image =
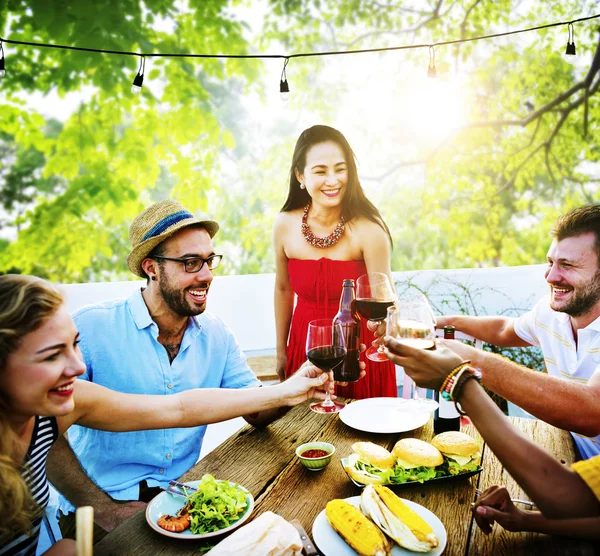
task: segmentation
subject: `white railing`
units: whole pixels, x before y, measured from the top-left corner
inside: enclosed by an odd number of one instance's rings
[[[446,314],[459,312],[458,300],[462,300],[470,310],[474,307],[479,313],[499,314],[505,311],[528,309],[548,291],[543,277],[544,265],[530,266],[427,271],[393,272],[399,292],[408,281],[427,291],[432,304]],[[216,276],[210,290],[207,304],[208,310],[220,316],[231,329],[244,351],[255,354],[274,352],[276,342],[273,300],[275,274],[257,274],[259,275]],[[75,284],[64,285],[68,309],[72,311],[90,303],[126,297],[136,289],[144,286],[145,281]]]

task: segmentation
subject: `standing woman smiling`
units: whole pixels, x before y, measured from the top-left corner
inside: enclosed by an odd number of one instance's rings
[[[328,126],[316,125],[302,132],[295,146],[290,171],[288,197],[276,219],[274,227],[274,244],[276,260],[275,309],[277,344],[277,372],[281,380],[291,375],[306,359],[305,347],[309,321],[320,318],[333,318],[338,311],[343,279],[355,279],[368,272],[384,272],[391,278],[390,259],[392,242],[389,230],[376,207],[367,199],[358,178],[354,154],[343,133]],[[355,398],[398,396],[394,365],[388,362],[378,363],[366,359],[363,353],[367,373],[364,379],[338,388],[337,395]],[[374,337],[363,320],[360,340],[368,346]],[[298,303],[294,309],[295,295]]]

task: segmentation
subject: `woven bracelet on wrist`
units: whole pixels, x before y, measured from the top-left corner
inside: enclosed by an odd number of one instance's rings
[[[459,396],[462,392],[467,381],[473,379],[480,383],[482,379],[482,374],[480,370],[472,367],[467,367],[466,372],[463,373],[461,377],[460,384],[456,383],[453,393],[453,399],[458,413],[462,416],[466,415],[458,401]]]
[[[443,396],[443,392],[449,390],[448,386],[450,381],[455,377],[455,375],[459,373],[464,367],[469,365],[471,361],[469,360],[465,360],[458,365],[449,372],[441,386],[439,391]]]

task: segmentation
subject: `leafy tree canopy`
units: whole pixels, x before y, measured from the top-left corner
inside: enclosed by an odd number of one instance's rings
[[[287,115],[270,105],[264,85],[270,66],[260,61],[147,57],[144,88],[138,97],[129,91],[139,62],[136,57],[4,45],[7,73],[0,86],[0,220],[4,241],[0,242],[0,272],[10,268],[63,281],[86,281],[132,277],[125,268],[128,223],[146,204],[173,195],[192,210],[216,217],[222,225],[218,238],[229,257],[224,272],[266,272],[274,270],[270,235],[273,219],[284,200],[290,155],[302,121],[330,123],[360,141],[361,179],[368,195],[380,208],[394,235],[393,270],[535,263],[544,259],[549,228],[559,214],[584,203],[598,202],[598,123],[600,119],[600,55],[597,21],[575,25],[578,56],[574,66],[565,60],[566,27],[509,38],[435,49],[439,84],[459,81],[465,109],[464,118],[440,132],[433,117],[433,133],[426,137],[408,123],[412,107],[411,84],[391,54],[340,56],[330,59],[293,59],[288,69],[293,95]],[[5,38],[127,51],[221,53],[290,52],[344,50],[456,39],[590,15],[600,10],[599,2],[425,0],[399,3],[391,0],[267,0],[255,3],[265,16],[251,26],[244,23],[249,5],[227,0],[124,0],[116,10],[110,1],[6,0],[0,4],[0,28]],[[72,115],[64,122],[45,117],[44,96],[34,108],[27,94],[82,92]],[[379,100],[367,95],[385,89],[398,103],[378,122],[372,116]],[[427,50],[404,51],[401,60],[426,69]],[[366,90],[360,110],[348,110],[350,94]],[[371,55],[369,72],[357,60]]]

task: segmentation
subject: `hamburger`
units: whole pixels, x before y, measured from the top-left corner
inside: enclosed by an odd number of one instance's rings
[[[481,447],[478,441],[474,438],[464,433],[456,431],[447,431],[437,435],[432,439],[431,444],[437,448],[443,455],[446,466],[447,465],[449,474],[454,475],[465,472],[474,471],[479,467],[481,459]]]
[[[393,449],[393,454],[396,459],[396,464],[394,476],[394,482],[418,481],[423,482],[435,478],[437,474],[436,467],[444,463],[444,459],[438,448],[427,442],[414,438],[403,438],[396,443]]]
[[[364,513],[385,533],[402,547],[415,552],[428,552],[439,545],[437,537],[431,526],[419,515],[389,489],[383,486],[367,485],[361,495],[361,507]]]
[[[351,478],[357,482],[363,484],[380,484],[388,482],[394,473],[395,458],[388,450],[381,446],[370,442],[358,442],[351,445],[354,453],[349,456],[344,468]]]

